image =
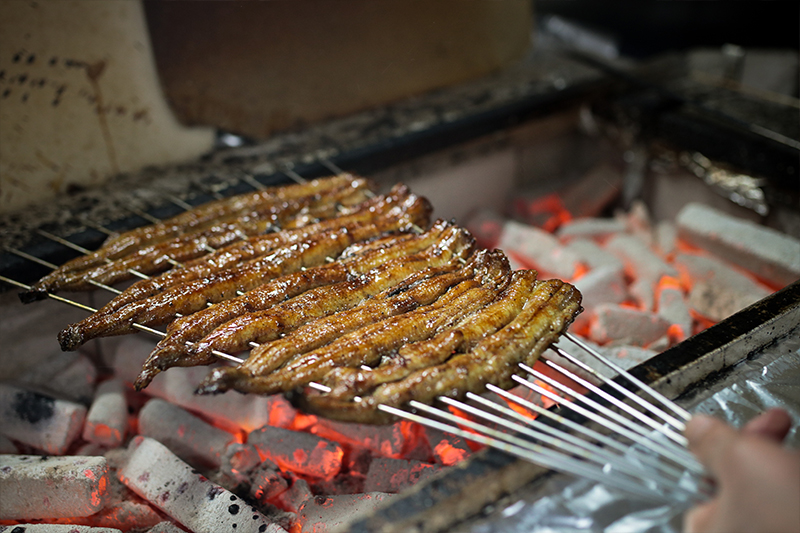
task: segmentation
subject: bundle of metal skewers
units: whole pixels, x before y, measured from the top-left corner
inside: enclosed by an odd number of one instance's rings
[[[544,364],[590,393],[579,391],[527,365],[519,365],[533,380],[514,375],[512,379],[519,385],[550,399],[558,405],[559,409],[547,409],[491,384],[485,388],[503,401],[495,401],[484,395],[468,392],[464,402],[443,396],[438,399],[444,409],[413,400],[402,408],[379,404],[378,409],[393,416],[408,419],[433,428],[445,431],[556,470],[584,477],[657,501],[699,501],[711,495],[712,487],[704,477],[703,469],[686,448],[686,439],[681,435],[690,414],[622,369],[573,335],[566,333],[563,337],[627,380],[629,388],[607,377],[559,346],[551,345],[550,350],[596,378],[604,389],[545,357]],[[41,230],[41,235],[85,254],[92,252]],[[96,310],[72,300],[49,292],[48,297],[92,312]],[[241,365],[245,360],[219,350],[212,350],[213,356]],[[51,269],[57,266],[17,250],[7,250]],[[134,324],[135,329],[159,336],[165,333],[146,325]],[[558,414],[564,408],[585,419],[589,424],[577,423],[573,417]],[[0,276],[1,280],[27,290],[32,289],[28,285]],[[309,386],[323,392],[330,392],[330,387],[312,381]],[[118,294],[118,289],[90,280],[96,287]],[[299,182],[306,181],[288,168],[286,174]],[[112,234],[101,226],[87,222],[87,226]],[[131,274],[144,279],[148,276],[134,270]],[[341,174],[341,170],[327,162],[332,171]],[[150,222],[159,222],[145,213],[141,213]],[[175,199],[177,204],[187,209],[191,207]],[[453,414],[448,407],[467,416]]]

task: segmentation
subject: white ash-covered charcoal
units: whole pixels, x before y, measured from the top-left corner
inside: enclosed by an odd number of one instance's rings
[[[677,227],[673,222],[664,220],[657,223],[654,232],[654,244],[656,249],[662,256],[667,257],[671,256],[677,251],[678,235]]]
[[[289,482],[276,465],[270,461],[264,461],[261,466],[256,469],[251,473],[250,480],[250,496],[255,500],[263,504],[269,503],[272,499],[288,489]]]
[[[574,281],[573,283],[580,291],[582,295],[582,304],[584,311],[577,316],[572,327],[580,330],[587,326],[596,312],[597,307],[602,304],[618,304],[628,300],[628,291],[623,270],[621,267],[602,267],[591,271]]]
[[[566,247],[551,233],[541,229],[512,221],[507,221],[504,227],[498,245],[511,259],[516,256],[519,261],[530,262],[531,266],[539,270],[540,278],[553,277],[564,279],[571,279],[579,269],[581,264],[577,255]]]
[[[256,446],[262,458],[269,459],[285,470],[289,470],[315,478],[330,479],[340,472],[342,463],[343,451],[338,443],[308,433],[266,426],[258,430],[251,432],[248,437],[248,443]]]
[[[109,449],[108,447],[103,445],[88,442],[83,444],[71,451],[74,455],[95,456],[100,456],[105,454]]]
[[[196,386],[208,375],[208,368],[203,366],[188,368],[172,368],[158,375],[148,387],[146,393],[163,399],[193,412],[199,413],[229,431],[257,428],[269,423],[271,405],[276,401],[269,397],[254,395],[243,395],[233,391],[211,396],[195,395]],[[140,336],[127,336],[119,342],[114,359],[114,368],[116,376],[131,385],[141,370],[143,363],[155,346],[155,342],[148,338]]]
[[[276,496],[272,501],[280,508],[289,512],[298,513],[305,502],[314,497],[311,489],[307,481],[290,473],[288,479],[290,483],[288,489]]]
[[[441,469],[439,465],[410,460],[386,458],[374,458],[370,465],[365,482],[365,492],[376,492],[397,493],[435,474]]]
[[[684,254],[678,254],[675,258],[675,263],[679,269],[684,270],[692,280],[692,286],[689,293],[689,306],[703,316],[715,321],[719,321],[764,298],[769,295],[771,291],[751,278],[721,261],[712,257]]]
[[[628,345],[608,347],[604,350],[604,355],[625,370],[627,370],[657,355],[658,351],[652,349]]]
[[[616,215],[622,219],[626,226],[626,232],[636,237],[649,247],[654,247],[655,241],[651,218],[649,210],[644,202],[638,199],[633,201],[627,213]]]
[[[676,277],[678,272],[648,246],[635,236],[624,234],[617,234],[610,238],[605,245],[606,249],[610,251],[622,259],[626,267],[634,277],[657,281],[664,275]]]
[[[183,529],[174,524],[170,522],[163,521],[155,525],[146,531],[146,533],[185,533]]]
[[[88,442],[105,446],[109,448],[120,446],[127,432],[128,418],[128,407],[125,395],[125,387],[120,379],[109,379],[99,384],[95,392],[95,396],[86,418],[83,430],[83,439]]]
[[[672,325],[669,330],[669,334],[672,342],[679,342],[687,338],[693,334],[693,322],[686,296],[680,286],[673,284],[665,284],[662,282],[659,289],[657,307],[657,313],[669,321]]]
[[[569,241],[580,238],[587,239],[591,239],[601,241],[616,234],[625,232],[627,228],[626,223],[622,220],[607,218],[579,218],[561,225],[556,232],[557,236],[563,241]]]
[[[226,448],[221,458],[220,467],[221,480],[225,480],[227,483],[222,483],[224,487],[229,485],[236,486],[249,483],[251,475],[254,471],[262,462],[257,450],[253,445],[236,442],[232,442]]]
[[[211,482],[157,441],[146,437],[137,436],[131,442],[126,463],[120,468],[118,475],[123,482],[137,494],[190,530],[211,532],[232,531],[239,533],[284,533],[284,529],[270,522],[259,512],[229,491]]]
[[[88,518],[94,526],[117,527],[125,531],[133,531],[152,526],[163,520],[163,515],[159,514],[154,508],[147,504],[140,501],[125,500],[107,504],[97,513]]]
[[[455,464],[462,461],[473,453],[466,440],[461,437],[435,429],[425,427],[424,432],[433,456],[436,463],[447,466]]]
[[[64,454],[75,439],[81,432],[87,409],[83,405],[60,399],[31,390],[6,383],[0,383],[0,434],[19,442],[50,454],[59,455]]]
[[[58,353],[46,364],[35,365],[31,366],[17,378],[18,382],[53,394],[59,397],[89,406],[93,398],[97,376],[97,369],[90,359],[85,354],[78,352],[73,353]]]
[[[19,450],[12,440],[7,437],[3,435],[0,435],[0,454],[18,454]]]
[[[606,244],[607,249],[622,259],[626,268],[626,273],[635,279],[629,287],[629,293],[643,310],[654,311],[655,301],[655,291],[658,281],[664,276],[677,277],[678,273],[676,269],[662,258],[647,245],[635,236],[624,234],[619,234],[611,238]]]
[[[108,527],[100,527],[66,524],[53,524],[35,523],[32,524],[0,525],[0,533],[123,533],[120,529]]]
[[[99,511],[105,504],[108,492],[108,472],[106,460],[102,457],[67,456],[57,457],[20,455],[0,455],[0,520],[14,519],[18,520],[90,516]]]
[[[624,264],[620,258],[591,240],[584,238],[577,238],[569,241],[564,247],[575,253],[580,261],[592,270],[602,268],[613,268],[624,269]]]
[[[357,520],[370,512],[393,495],[377,492],[329,496],[320,496],[309,499],[304,503],[299,512],[297,521],[300,533],[323,533],[343,530],[347,524]]]
[[[140,434],[157,440],[186,462],[195,466],[219,468],[221,462],[221,457],[229,445],[235,441],[235,436],[206,422],[182,408],[160,399],[155,398],[148,401],[139,413],[138,425]]]
[[[388,425],[378,425],[343,422],[320,418],[314,427],[314,434],[324,438],[355,447],[365,448],[377,455],[392,457],[400,457],[410,445],[408,432],[403,432],[404,421]]]
[[[152,526],[164,520],[164,516],[120,481],[117,474],[119,467],[127,460],[128,452],[127,448],[114,448],[105,452],[104,456],[108,465],[108,493],[104,507],[90,518],[92,525],[118,527],[126,531],[139,531]]]
[[[602,304],[596,308],[596,316],[590,327],[590,338],[597,343],[604,344],[612,342],[619,344],[627,344],[644,347],[666,335],[671,324],[664,318],[652,312],[638,310],[611,304]]]
[[[694,245],[709,251],[721,259],[742,267],[779,286],[790,284],[800,278],[800,240],[768,227],[760,225],[754,222],[730,215],[706,205],[697,203],[689,203],[678,213],[676,220],[679,236]]]
[[[647,311],[654,311],[656,303],[655,299],[655,295],[657,284],[655,278],[645,277],[640,277],[632,282],[628,287],[628,291],[633,301],[637,304],[640,309]]]

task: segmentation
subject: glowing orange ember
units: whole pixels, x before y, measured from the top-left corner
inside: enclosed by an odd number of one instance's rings
[[[559,228],[563,224],[572,220],[572,215],[566,208],[558,194],[553,193],[532,201],[527,205],[527,212],[531,215],[536,215],[549,214],[550,216],[542,225],[542,229],[552,232]]]
[[[434,448],[434,450],[444,465],[450,466],[461,461],[468,455],[466,450],[457,448],[453,446],[446,440],[441,440]]]

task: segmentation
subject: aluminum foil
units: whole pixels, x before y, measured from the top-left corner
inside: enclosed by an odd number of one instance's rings
[[[475,523],[466,530],[472,533],[559,533],[595,531],[613,533],[650,532],[681,532],[683,514],[692,504],[690,499],[677,499],[669,505],[655,504],[645,499],[587,480],[564,475],[556,475],[541,485],[524,493],[516,494],[514,503],[495,513],[484,521]],[[742,362],[729,377],[710,387],[705,394],[684,407],[695,413],[710,414],[738,427],[765,410],[774,407],[783,407],[792,416],[793,425],[786,439],[787,446],[800,447],[800,350],[800,330],[796,330],[781,342],[760,352],[758,357]]]

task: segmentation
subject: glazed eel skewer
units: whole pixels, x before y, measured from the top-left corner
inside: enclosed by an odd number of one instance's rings
[[[250,260],[222,269],[217,268],[221,262],[207,262],[194,264],[168,272],[166,277],[174,281],[175,276],[182,280],[158,292],[158,280],[152,279],[138,282],[154,291],[153,295],[118,306],[119,301],[130,297],[130,292],[142,293],[135,284],[97,312],[78,323],[70,325],[58,335],[63,350],[73,350],[92,338],[130,333],[134,331],[133,323],[150,326],[165,324],[182,315],[187,315],[205,308],[210,303],[214,303],[235,297],[241,291],[250,290],[282,275],[324,263],[328,257],[335,257],[354,242],[377,237],[387,232],[407,230],[421,223],[427,225],[431,206],[422,198],[409,194],[397,202],[388,202],[392,207],[376,218],[373,211],[368,219],[371,223],[363,225],[361,216],[351,219],[351,224],[324,232],[292,233],[293,229],[271,235],[273,243],[283,240],[284,244]],[[248,254],[237,254],[240,261],[242,256],[255,255],[251,247]]]

